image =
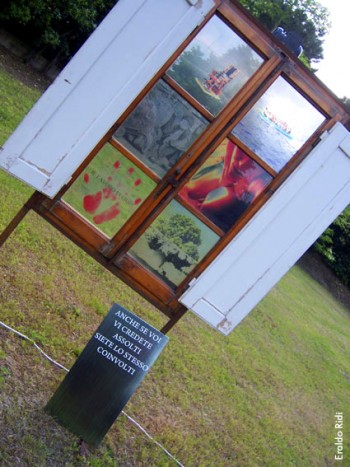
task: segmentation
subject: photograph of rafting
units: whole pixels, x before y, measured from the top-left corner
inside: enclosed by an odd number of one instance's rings
[[[280,76],[257,102],[244,118],[237,124],[232,133],[239,139],[277,172],[279,172],[321,124],[325,117],[282,77]]]
[[[212,114],[216,116],[235,95],[263,63],[263,59],[229,27],[215,15],[203,28],[169,69],[166,73]]]

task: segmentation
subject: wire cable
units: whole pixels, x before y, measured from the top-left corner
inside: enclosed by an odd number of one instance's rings
[[[69,372],[69,369],[68,369],[53,359],[44,351],[37,345],[35,341],[24,334],[18,331],[6,324],[0,321],[0,325],[6,329],[12,332],[22,338],[33,344],[36,349],[47,359],[53,364],[64,371]],[[163,450],[163,452],[181,467],[185,466],[180,462],[165,448],[148,433],[139,423],[124,411],[120,412],[133,424],[154,443]]]

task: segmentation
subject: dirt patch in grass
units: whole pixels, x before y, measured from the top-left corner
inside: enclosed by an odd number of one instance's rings
[[[303,269],[315,280],[324,287],[339,301],[350,310],[350,290],[340,281],[332,270],[322,259],[318,253],[311,249],[301,257],[297,264]]]
[[[51,81],[41,73],[32,68],[26,64],[25,64],[23,60],[7,50],[7,49],[0,45],[0,67],[5,70],[10,74],[16,79],[29,87],[43,91],[51,84]]]

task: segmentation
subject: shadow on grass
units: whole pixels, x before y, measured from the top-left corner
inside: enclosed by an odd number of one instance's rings
[[[336,299],[340,302],[350,311],[350,289],[345,286],[335,274],[330,267],[326,264],[318,253],[310,249],[300,258],[297,264],[299,266],[306,272],[316,281],[330,292],[333,296]]]

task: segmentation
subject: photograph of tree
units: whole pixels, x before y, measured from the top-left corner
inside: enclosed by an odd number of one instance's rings
[[[138,208],[157,184],[148,177],[136,166],[111,145],[106,143],[65,194],[63,200],[71,206],[80,214],[105,234],[111,237],[118,231]]]
[[[197,218],[183,207],[177,201],[172,201],[133,246],[129,252],[129,254],[171,286],[177,286],[185,279],[187,275],[203,258],[220,238]]]
[[[160,80],[115,132],[114,138],[118,141],[137,157],[148,167],[161,177],[173,166],[204,130],[208,124],[207,120],[202,116],[164,82]]]
[[[228,231],[272,179],[270,175],[236,145],[226,138],[206,161],[179,193],[180,197],[190,205],[214,223],[225,232]]]
[[[263,63],[263,59],[258,54],[218,17],[214,16],[203,28],[166,73],[173,79],[213,115],[216,116],[241,88]]]
[[[280,75],[272,85],[234,129],[232,133],[275,170],[279,172],[321,124],[326,118],[293,87]]]

